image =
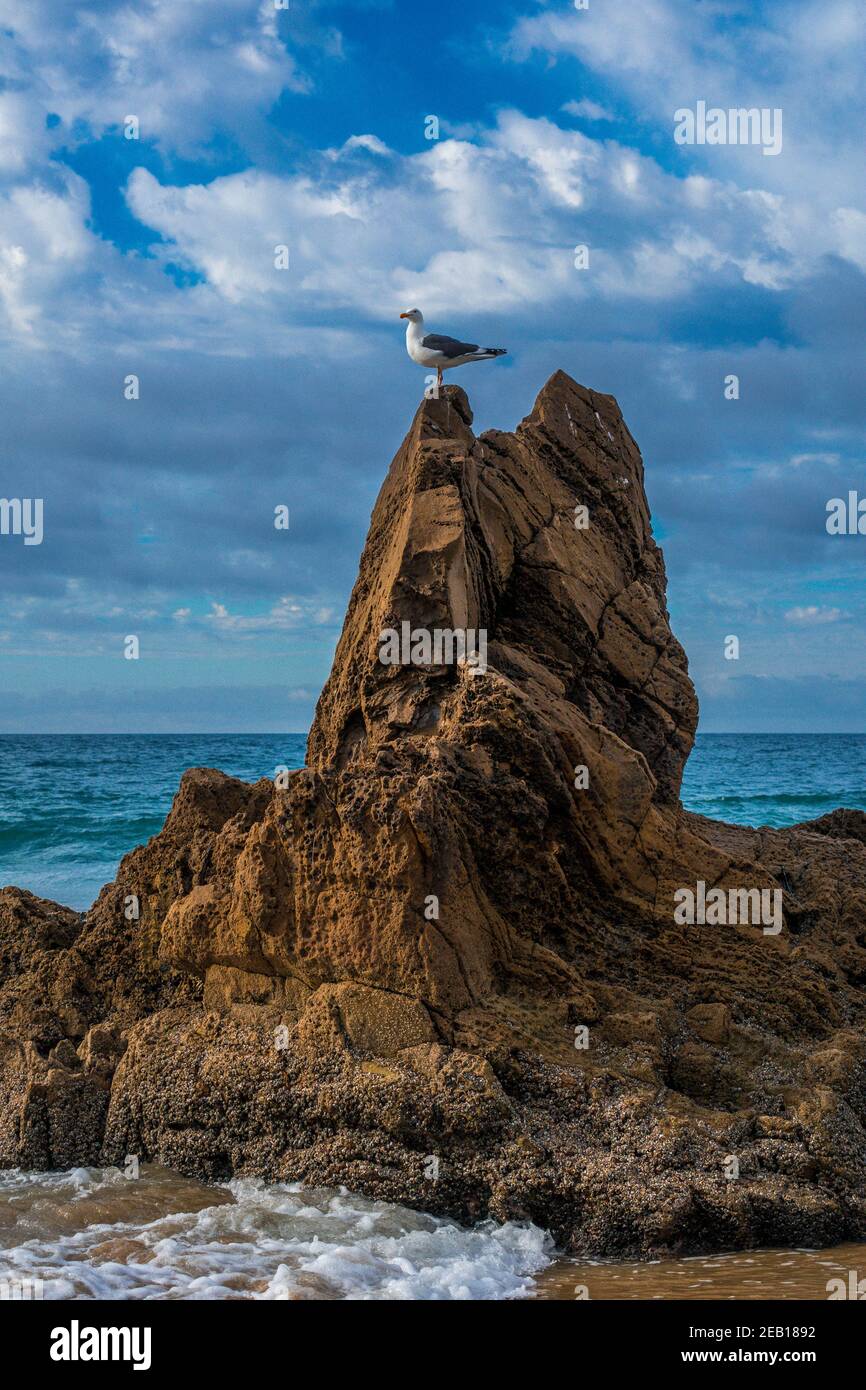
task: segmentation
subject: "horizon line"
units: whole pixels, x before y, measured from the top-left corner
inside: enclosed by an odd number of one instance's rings
[[[308,737],[311,729],[296,730],[122,730],[61,731],[57,730],[18,730],[0,731],[0,738],[29,738],[46,737],[71,739],[76,738],[174,737],[178,738],[201,737]],[[842,730],[795,730],[783,729],[761,730],[721,729],[704,730],[698,729],[695,736],[726,737],[771,737],[775,736],[798,737],[850,737],[866,736],[866,729]]]

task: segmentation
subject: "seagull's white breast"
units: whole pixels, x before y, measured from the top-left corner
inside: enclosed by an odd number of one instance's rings
[[[426,331],[424,327],[410,321],[407,326],[406,339],[406,345],[408,354],[413,361],[425,367],[436,367],[447,360],[441,352],[431,350],[423,346],[422,340]]]

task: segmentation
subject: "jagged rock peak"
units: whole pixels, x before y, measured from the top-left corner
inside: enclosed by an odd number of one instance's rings
[[[684,653],[671,632],[665,602],[665,573],[661,553],[652,538],[640,454],[613,397],[589,391],[559,370],[544,385],[531,412],[512,433],[491,429],[476,439],[467,394],[457,386],[422,402],[379,494],[330,679],[322,693],[309,742],[309,764],[320,769],[342,766],[363,741],[378,746],[403,735],[435,732],[458,672],[385,667],[379,659],[379,634],[409,621],[413,628],[485,630],[491,649],[490,666],[521,682],[514,660],[542,665],[563,682],[565,699],[643,754],[656,780],[658,799],[675,801],[697,722],[697,705]]]

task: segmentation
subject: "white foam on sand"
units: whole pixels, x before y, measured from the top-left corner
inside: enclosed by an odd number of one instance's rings
[[[220,1188],[196,1184],[164,1170],[143,1168],[140,1178],[128,1180],[116,1169],[92,1168],[45,1174],[0,1172],[0,1279],[42,1279],[45,1299],[222,1299],[499,1300],[532,1295],[535,1274],[550,1264],[555,1252],[551,1238],[535,1225],[486,1223],[467,1229],[451,1221],[339,1191],[238,1179]]]

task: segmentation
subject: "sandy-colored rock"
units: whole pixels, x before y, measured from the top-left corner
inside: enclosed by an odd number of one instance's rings
[[[435,1033],[428,1013],[419,1000],[348,982],[342,984],[321,986],[309,1000],[299,1023],[300,1036],[316,1037],[322,1031],[333,1037],[337,1046],[341,1041],[356,1051],[383,1057],[395,1057],[401,1050],[434,1041]]]
[[[686,1012],[685,1019],[694,1034],[708,1043],[722,1045],[727,1042],[730,1032],[730,1012],[724,1004],[716,1003],[697,1005]]]
[[[210,1179],[242,1174],[337,1185],[463,1218],[534,1219],[583,1254],[637,1254],[866,1238],[866,815],[848,809],[787,830],[727,826],[683,811],[678,790],[698,718],[685,656],[668,625],[663,558],[651,535],[641,459],[615,402],[556,373],[516,432],[474,435],[467,397],[457,387],[422,405],[381,489],[331,674],[310,735],[307,764],[282,786],[246,785],[204,768],[186,773],[163,832],[128,857],[85,917],[8,888],[0,896],[0,1162],[39,1166],[139,1157]],[[382,632],[409,629],[486,631],[487,670],[452,662],[387,664],[379,659]],[[748,891],[782,892],[779,931],[760,921],[688,924],[674,916],[678,893],[701,884],[737,901]],[[741,1177],[725,1176],[733,1154]]]

